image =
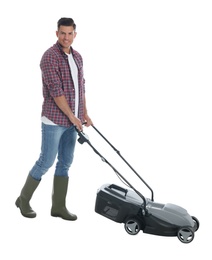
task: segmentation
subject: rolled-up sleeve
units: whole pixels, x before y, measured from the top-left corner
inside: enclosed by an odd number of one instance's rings
[[[64,95],[62,81],[59,69],[58,61],[48,55],[44,55],[42,58],[40,65],[41,70],[42,74],[42,79],[43,83],[46,87],[47,88],[50,95],[54,98],[59,96]]]

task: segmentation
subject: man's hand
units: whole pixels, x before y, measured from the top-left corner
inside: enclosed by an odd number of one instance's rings
[[[93,123],[90,117],[86,114],[84,117],[85,121],[85,126],[88,127],[92,125],[93,125]]]
[[[80,119],[73,115],[70,119],[70,120],[73,124],[79,131],[83,131],[83,127],[82,123]]]
[[[54,100],[57,105],[69,119],[73,124],[74,125],[76,126],[79,131],[82,131],[83,129],[82,123],[79,118],[76,117],[71,110],[71,108],[70,108],[64,95],[57,97],[54,98]]]

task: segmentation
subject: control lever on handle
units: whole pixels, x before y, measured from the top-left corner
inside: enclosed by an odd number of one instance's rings
[[[82,131],[80,131],[76,128],[78,127],[75,127],[77,132],[79,136],[78,140],[77,141],[81,144],[83,144],[85,142],[89,142],[89,138],[88,135],[87,135]]]

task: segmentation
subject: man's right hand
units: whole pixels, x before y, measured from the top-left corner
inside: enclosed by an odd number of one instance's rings
[[[83,129],[82,123],[79,118],[76,117],[71,110],[71,108],[70,108],[64,95],[57,97],[54,98],[54,100],[57,105],[69,119],[72,123],[75,127],[76,126],[79,131],[82,131]]]
[[[70,120],[75,127],[80,131],[83,131],[83,127],[82,123],[80,119],[73,115],[70,119]]]

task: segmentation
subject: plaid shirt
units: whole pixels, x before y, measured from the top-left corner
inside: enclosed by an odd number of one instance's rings
[[[57,42],[44,53],[40,63],[40,67],[42,72],[43,94],[44,99],[42,107],[42,116],[45,116],[56,124],[67,127],[70,127],[72,124],[68,118],[59,108],[55,103],[54,98],[64,95],[73,113],[75,109],[75,92],[74,83],[72,78],[68,61],[68,57],[63,51],[61,45]],[[85,82],[83,74],[83,61],[81,55],[76,51],[71,48],[72,53],[78,69],[79,103],[79,111],[78,116],[83,123],[84,119],[84,108],[83,97],[85,90]]]

